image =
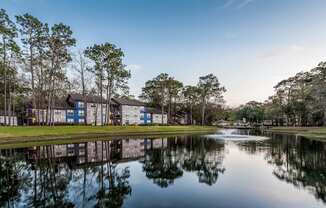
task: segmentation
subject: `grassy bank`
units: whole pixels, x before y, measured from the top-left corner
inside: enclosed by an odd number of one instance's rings
[[[124,136],[161,135],[182,134],[203,133],[207,133],[217,131],[216,127],[200,126],[107,126],[103,127],[85,126],[68,126],[42,127],[34,126],[32,127],[0,127],[0,145],[8,145],[22,143],[27,144],[25,143],[56,142],[67,142],[91,139],[95,137],[107,137]]]
[[[315,139],[322,140],[326,141],[326,127],[275,127],[273,128],[268,130],[268,131],[278,133],[282,133],[293,134],[311,139]]]

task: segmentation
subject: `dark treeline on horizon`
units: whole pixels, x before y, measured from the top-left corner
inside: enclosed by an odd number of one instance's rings
[[[293,76],[281,81],[274,87],[275,91],[275,94],[271,96],[268,100],[263,103],[253,101],[246,104],[233,111],[233,119],[239,119],[246,118],[247,122],[257,123],[262,122],[265,120],[272,120],[273,125],[280,126],[326,126],[326,62],[321,62],[314,68],[305,72],[300,72]]]

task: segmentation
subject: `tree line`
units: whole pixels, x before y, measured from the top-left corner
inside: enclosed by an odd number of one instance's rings
[[[248,103],[233,111],[230,115],[231,118],[236,119],[241,119],[246,118],[247,121],[254,123],[254,122],[258,123],[267,120],[272,121],[275,126],[326,126],[326,62],[320,62],[317,66],[306,72],[300,72],[293,76],[281,81],[274,87],[275,91],[274,95],[270,96],[268,100],[263,103],[253,101]]]
[[[168,123],[177,123],[177,113],[187,113],[189,119],[188,124],[194,124],[196,120],[198,125],[212,124],[212,122],[216,121],[218,116],[220,116],[223,110],[223,93],[227,90],[220,83],[218,79],[215,75],[211,74],[199,77],[198,84],[193,86],[189,85],[184,86],[182,82],[177,80],[166,73],[162,73],[151,80],[147,81],[142,89],[142,93],[139,97],[156,107],[160,107],[163,113],[167,110],[168,118]],[[163,122],[163,114],[162,116],[162,124]]]
[[[0,66],[0,108],[4,117],[4,124],[10,125],[12,117],[16,114],[22,117],[26,114],[25,107],[26,100],[30,100],[32,109],[38,109],[34,113],[40,118],[41,113],[45,116],[43,125],[54,125],[53,109],[59,98],[75,91],[82,94],[86,104],[86,96],[90,94],[97,95],[102,99],[102,104],[106,100],[105,106],[99,105],[102,125],[109,124],[110,107],[111,97],[116,96],[130,96],[128,84],[131,74],[124,63],[124,53],[122,49],[111,43],[95,44],[73,54],[77,41],[70,26],[63,23],[58,23],[50,25],[29,14],[18,15],[11,19],[4,9],[0,9],[0,51],[1,55]],[[208,124],[213,122],[222,110],[224,87],[222,87],[217,77],[212,74],[200,77],[197,86],[185,86],[179,81],[167,74],[163,73],[145,83],[140,98],[148,102],[151,106],[161,108],[162,112],[168,112],[168,123],[175,123],[177,112],[185,112],[190,115],[190,123]],[[46,108],[45,113],[39,110]]]

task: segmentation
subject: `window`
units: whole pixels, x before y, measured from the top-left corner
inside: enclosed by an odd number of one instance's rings
[[[78,116],[84,116],[84,110],[78,110]]]
[[[78,107],[80,108],[84,108],[84,102],[78,102]]]
[[[85,120],[83,119],[79,119],[79,123],[84,123]]]
[[[140,120],[144,120],[144,115],[141,115],[140,118]]]
[[[73,116],[74,115],[74,111],[72,110],[67,110],[67,116]]]
[[[70,118],[68,119],[67,120],[68,123],[73,123],[74,121],[75,120]]]

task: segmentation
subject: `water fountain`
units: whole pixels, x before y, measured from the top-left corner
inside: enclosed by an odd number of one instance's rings
[[[221,129],[223,130],[219,130],[216,134],[208,135],[206,136],[209,138],[222,140],[237,141],[256,141],[265,140],[269,138],[261,136],[250,135],[248,131],[244,132],[245,131],[240,131],[237,129]]]

